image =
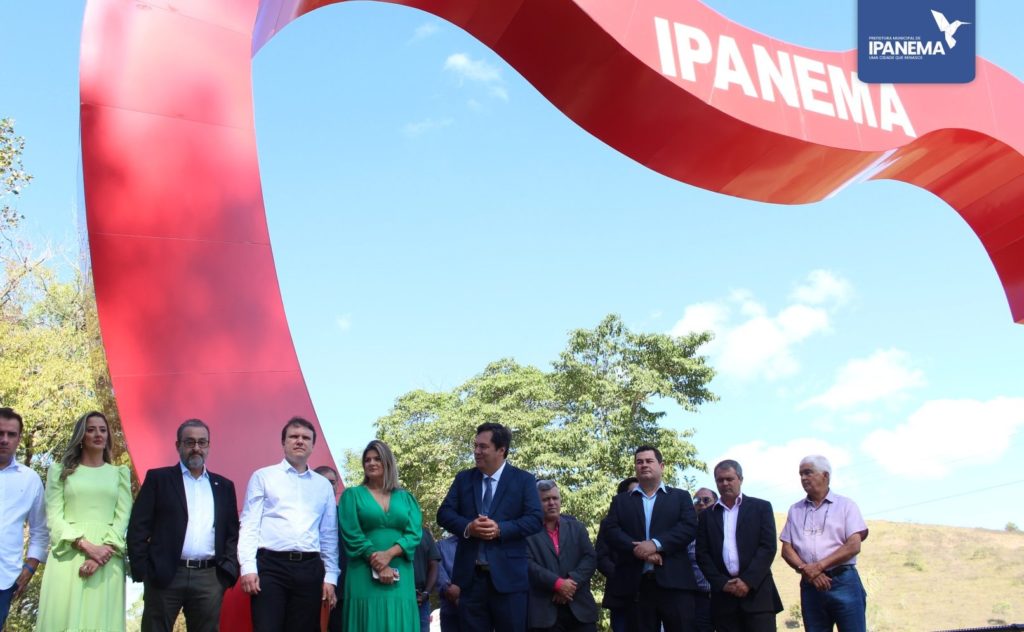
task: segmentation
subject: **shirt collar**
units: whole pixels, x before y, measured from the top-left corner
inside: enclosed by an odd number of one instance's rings
[[[308,465],[304,473],[299,473],[286,459],[282,459],[281,463],[279,464],[279,468],[286,472],[292,472],[301,477],[307,477],[311,476],[312,470]]]
[[[725,505],[720,498],[716,501],[715,506],[721,506],[724,510],[729,511],[737,509],[741,506],[743,500],[743,496],[742,491],[737,497],[735,505],[731,508]]]
[[[835,497],[830,488],[822,502],[822,504],[827,503],[835,503]],[[808,496],[804,498],[804,504],[814,508],[814,503]]]
[[[507,461],[504,461],[500,467],[492,474],[490,476],[496,484],[497,484],[507,464]],[[481,472],[482,475],[485,479],[488,475]]]
[[[643,491],[639,485],[630,492],[632,494],[639,494],[642,496],[649,498]],[[667,492],[666,487],[663,481],[658,485],[660,486],[655,490],[655,496],[659,492]]]
[[[180,469],[183,475],[186,475],[194,480],[200,480],[209,478],[207,470],[204,464],[202,475],[197,478],[193,477],[189,469],[183,462],[179,461]]]
[[[25,466],[18,461],[16,455],[12,455],[11,460],[7,466],[0,471],[18,471]]]

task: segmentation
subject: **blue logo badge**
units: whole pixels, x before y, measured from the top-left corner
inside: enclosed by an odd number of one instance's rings
[[[858,0],[858,76],[864,83],[967,83],[975,79],[975,43],[976,37],[975,0]]]

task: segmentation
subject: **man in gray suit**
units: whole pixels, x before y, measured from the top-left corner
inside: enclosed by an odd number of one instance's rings
[[[544,531],[527,537],[526,542],[529,559],[529,575],[530,583],[528,625],[531,630],[553,632],[596,632],[598,609],[590,588],[590,580],[596,569],[596,555],[585,526],[574,518],[561,515],[561,502],[559,489],[553,480],[540,480],[537,485],[544,514]]]

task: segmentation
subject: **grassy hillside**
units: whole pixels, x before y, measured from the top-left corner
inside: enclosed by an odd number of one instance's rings
[[[868,627],[874,632],[942,630],[1024,622],[1024,533],[875,521],[868,521],[869,535],[857,563],[868,593]],[[786,609],[779,617],[779,630],[802,629],[794,607],[799,605],[798,576],[779,558],[773,567],[773,573]],[[780,532],[786,516],[776,515]]]

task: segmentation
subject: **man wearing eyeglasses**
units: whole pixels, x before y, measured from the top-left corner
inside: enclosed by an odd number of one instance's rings
[[[697,587],[695,598],[695,618],[696,632],[714,632],[711,616],[710,594],[711,588],[710,584],[702,572],[696,560],[696,538],[689,543],[688,553]],[[699,518],[700,514],[713,505],[718,499],[717,493],[707,488],[699,488],[695,494],[693,500],[694,508]]]
[[[801,460],[799,467],[800,481],[807,495],[790,508],[781,536],[783,558],[801,577],[801,608],[805,630],[809,632],[829,632],[836,626],[839,632],[866,632],[866,593],[855,566],[862,541],[868,537],[868,529],[856,504],[850,499],[830,491],[831,465],[824,456],[812,455]]]
[[[144,608],[141,628],[143,632],[171,632],[179,613],[184,610],[188,632],[216,632],[219,628],[220,610],[224,592],[237,581],[239,574],[237,551],[239,527],[235,489],[231,480],[206,470],[206,462],[210,447],[210,430],[206,423],[198,419],[189,419],[179,426],[175,443],[180,459],[177,464],[148,471],[133,507],[127,533],[127,549],[133,581],[144,581]]]
[[[733,460],[723,460],[712,470],[721,498],[700,515],[697,533],[697,560],[711,587],[711,616],[715,629],[721,632],[774,632],[776,628],[776,614],[784,609],[770,570],[777,550],[775,520],[771,503],[742,493],[743,474],[741,465]]]

